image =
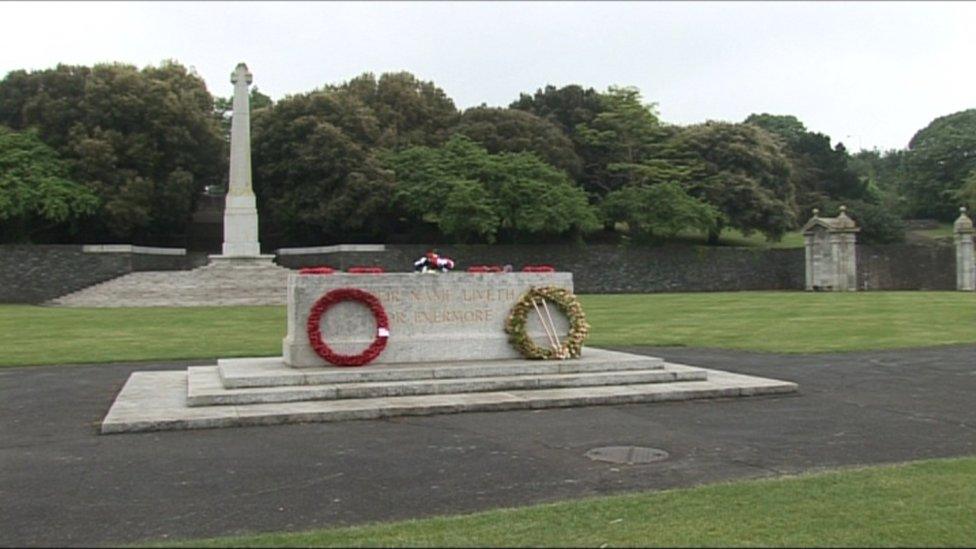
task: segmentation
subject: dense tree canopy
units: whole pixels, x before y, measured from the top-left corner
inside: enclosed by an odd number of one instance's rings
[[[32,131],[16,132],[0,125],[0,231],[5,241],[29,241],[31,236],[59,225],[93,213],[98,205],[98,198],[89,189],[70,180],[66,163]]]
[[[253,174],[264,231],[285,245],[364,240],[445,238],[460,241],[517,241],[577,238],[602,224],[606,232],[624,230],[640,240],[666,238],[686,229],[707,232],[714,243],[725,226],[778,238],[816,207],[830,209],[844,202],[862,225],[861,241],[898,241],[899,216],[953,218],[960,204],[976,206],[976,108],[941,117],[917,133],[906,150],[852,154],[825,134],[812,132],[794,115],[752,114],[743,123],[711,122],[683,127],[662,122],[654,103],[645,102],[637,88],[612,86],[602,91],[573,84],[523,93],[507,107],[472,107],[460,113],[444,90],[405,71],[375,75],[370,73],[276,101],[251,88]],[[178,242],[204,185],[225,184],[231,98],[213,98],[199,77],[174,61],[154,67],[108,64],[10,72],[0,82],[0,124],[5,166],[0,197],[2,239],[66,240],[75,231],[87,241]]]
[[[546,236],[579,234],[595,230],[599,225],[596,213],[588,203],[586,196],[564,173],[541,161],[537,156],[527,153],[502,153],[493,155],[480,145],[462,136],[454,136],[442,148],[414,147],[389,156],[389,163],[397,177],[396,203],[419,221],[434,224],[445,234],[463,241],[479,239],[491,242],[498,236],[509,241]]]
[[[157,67],[138,68],[121,64],[105,64],[89,67],[60,65],[54,69],[33,72],[12,71],[0,83],[0,122],[18,131],[31,128],[67,162],[70,178],[91,190],[101,200],[98,212],[82,221],[89,238],[151,238],[182,232],[203,186],[221,182],[225,176],[225,145],[213,107],[213,100],[202,80],[177,63],[167,62]]]
[[[417,145],[437,145],[445,140],[449,130],[457,120],[458,113],[452,100],[432,82],[421,81],[409,72],[383,73],[378,79],[370,72],[337,86],[327,86],[325,90],[347,98],[351,102],[357,102],[368,109],[377,122],[380,133],[371,145],[392,148],[399,148]]]
[[[514,109],[481,107],[468,108],[462,115],[459,122],[452,131],[482,144],[492,154],[503,152],[530,152],[551,165],[566,172],[574,179],[582,174],[582,161],[576,153],[573,143],[558,125],[528,112]]]
[[[933,217],[948,221],[957,215],[959,192],[966,180],[976,167],[976,109],[970,109],[935,119],[927,126],[916,133],[909,143],[906,161],[907,172],[902,189],[909,206],[909,214],[918,217]]]
[[[720,230],[726,226],[734,227],[747,234],[758,231],[773,239],[781,237],[783,233],[795,227],[795,195],[791,177],[791,165],[779,142],[769,133],[755,125],[718,122],[708,122],[683,128],[673,140],[673,147],[693,156],[693,173],[687,186],[689,194],[702,199],[719,210],[722,214],[710,234],[710,241],[716,241]]]
[[[254,187],[265,230],[283,234],[286,240],[304,244],[330,240],[378,237],[390,231],[388,198],[393,188],[392,173],[384,169],[374,153],[372,145],[378,142],[383,131],[375,114],[356,97],[330,89],[292,96],[277,102],[273,107],[256,112],[252,121],[252,158],[254,173]]]
[[[869,201],[877,199],[871,196],[868,183],[860,179],[853,169],[848,166],[849,155],[841,142],[832,148],[830,136],[807,130],[804,124],[793,115],[773,115],[765,113],[751,115],[744,121],[762,128],[781,138],[792,165],[792,178],[796,193],[797,213],[803,219],[813,207],[822,208],[829,200],[855,200]]]
[[[603,203],[603,213],[611,221],[625,223],[631,232],[640,239],[646,240],[663,237],[672,237],[687,229],[707,234],[713,231],[720,215],[714,207],[698,199],[689,196],[679,184],[671,182],[652,185],[632,185],[609,193]]]

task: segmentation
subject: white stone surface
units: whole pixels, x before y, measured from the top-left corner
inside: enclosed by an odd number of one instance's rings
[[[310,247],[278,248],[275,253],[282,256],[289,255],[320,254],[343,252],[382,252],[386,250],[385,244],[340,244],[337,245]]]
[[[162,371],[133,373],[100,426],[102,434],[309,422],[321,422],[476,411],[520,410],[571,406],[617,404],[789,393],[797,391],[796,384],[789,382],[668,363],[667,368],[675,372],[703,371],[708,381],[685,381],[603,386],[464,393],[239,405],[235,404],[187,407],[187,373]]]
[[[309,343],[306,328],[309,313],[315,301],[332,289],[354,287],[371,293],[379,299],[387,313],[390,323],[390,334],[386,348],[373,364],[510,359],[520,358],[504,331],[504,322],[514,304],[531,287],[556,286],[572,290],[572,273],[468,273],[422,274],[416,273],[303,275],[291,273],[288,282],[288,328],[283,343],[283,355],[286,365],[298,368],[327,366],[327,362],[316,354]],[[377,328],[372,313],[358,302],[340,302],[327,311],[321,322],[322,337],[334,351],[344,354],[358,354],[373,341]],[[527,322],[528,333],[540,344],[545,341],[545,333],[536,315],[530,313]],[[568,333],[568,319],[552,306],[550,312],[560,339]]]
[[[181,256],[186,255],[186,249],[182,248],[149,247],[145,246],[137,246],[126,244],[105,244],[101,245],[83,245],[83,253],[130,253],[150,255],[177,255]]]
[[[265,382],[274,382],[269,386],[234,387],[229,385],[226,370],[221,367],[189,367],[188,406],[203,406],[222,404],[246,404],[316,400],[388,397],[427,394],[438,394],[589,386],[657,383],[706,379],[702,369],[670,369],[659,359],[621,353],[612,354],[628,358],[618,361],[605,356],[568,361],[497,361],[497,365],[484,362],[461,365],[443,365],[431,368],[399,366],[375,369],[355,368],[363,372],[358,376],[348,375],[315,380],[304,379],[305,383],[295,383],[293,376],[265,377]],[[251,367],[263,370],[261,362],[251,362]],[[570,367],[561,372],[560,365]],[[334,372],[338,374],[350,374],[354,372]],[[543,369],[537,366],[557,366]],[[380,375],[366,375],[374,372]]]
[[[288,367],[281,357],[219,359],[217,366],[224,388],[263,387],[365,382],[485,377],[499,375],[543,375],[662,369],[664,360],[658,358],[585,347],[579,360],[549,361],[516,359],[502,360],[475,360],[460,362],[448,362],[413,364],[371,364],[367,367],[356,368],[324,367],[301,369]]]

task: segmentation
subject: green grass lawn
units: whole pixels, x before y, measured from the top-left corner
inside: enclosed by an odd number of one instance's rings
[[[186,546],[219,547],[398,546],[611,546],[976,546],[976,458],[961,458],[830,472],[819,474],[708,485],[695,488],[599,498],[465,515],[295,533],[278,533],[191,541]]]
[[[790,353],[881,349],[967,343],[976,343],[976,295],[962,292],[862,292],[854,293],[736,292],[712,293],[613,295],[581,295],[592,328],[589,345],[701,346]],[[216,307],[85,309],[0,305],[0,366],[279,355],[285,330],[284,307]]]
[[[724,293],[647,294],[637,295],[588,295],[581,298],[592,326],[590,343],[594,345],[620,345],[693,346],[796,353],[900,348],[976,342],[976,294],[960,292],[868,292],[834,293],[778,292],[730,292]]]
[[[939,227],[931,229],[918,229],[910,231],[912,233],[933,239],[944,238],[951,238],[954,234],[953,223],[940,223]]]
[[[19,365],[180,359],[270,355],[281,353],[281,340],[286,330],[285,307],[222,307],[81,309],[11,305],[0,305],[0,366]]]

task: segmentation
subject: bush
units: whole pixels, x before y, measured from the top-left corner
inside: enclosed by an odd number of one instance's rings
[[[883,244],[904,242],[905,238],[906,227],[903,220],[889,210],[881,206],[857,200],[851,200],[843,202],[847,207],[847,213],[858,225],[861,229],[857,236],[858,243],[869,244]],[[834,212],[839,211],[840,202],[827,202],[825,211]]]

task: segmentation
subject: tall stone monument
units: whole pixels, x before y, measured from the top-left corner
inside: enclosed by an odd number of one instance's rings
[[[813,209],[813,216],[803,227],[806,257],[806,275],[805,286],[806,290],[842,291],[857,291],[856,262],[856,233],[860,230],[852,219],[846,215],[846,207],[841,205],[838,217],[820,217],[817,209]]]
[[[258,237],[258,216],[256,208],[256,200],[252,187],[251,175],[250,142],[249,86],[254,78],[244,63],[239,63],[231,75],[231,81],[234,85],[230,162],[228,192],[226,196],[224,215],[222,256],[211,256],[211,260],[219,262],[246,263],[268,263],[273,259],[273,255],[261,255]]]
[[[966,207],[961,207],[959,217],[954,224],[954,236],[956,251],[957,289],[961,291],[976,291],[976,263],[974,263],[974,227],[973,222],[966,213]]]

